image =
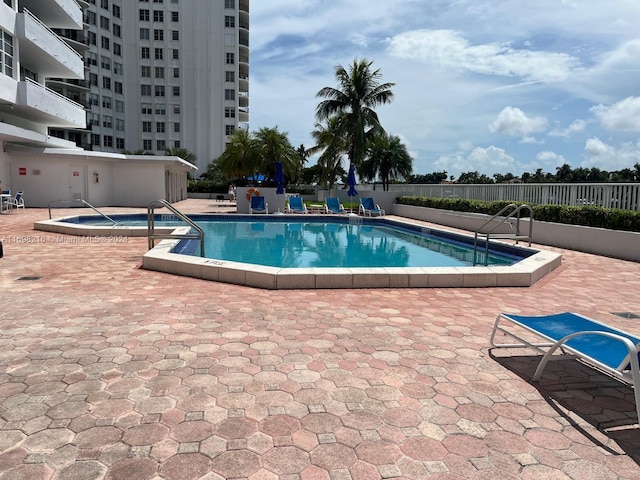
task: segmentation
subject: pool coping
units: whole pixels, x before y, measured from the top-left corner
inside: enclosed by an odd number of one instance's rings
[[[142,256],[142,268],[149,270],[219,282],[273,290],[286,289],[348,289],[371,288],[475,288],[498,287],[529,287],[559,266],[562,261],[562,255],[556,252],[534,249],[536,253],[510,266],[419,267],[353,268],[280,268],[171,253],[180,241],[179,239],[164,239]],[[73,235],[100,236],[146,236],[146,227],[92,226],[63,222],[59,219],[36,222],[34,229]],[[157,227],[159,231],[182,233],[187,231],[189,227],[173,227]],[[402,217],[401,222],[414,226],[424,226],[420,223]],[[496,244],[514,245],[506,242],[491,241]],[[460,232],[461,236],[471,237]]]

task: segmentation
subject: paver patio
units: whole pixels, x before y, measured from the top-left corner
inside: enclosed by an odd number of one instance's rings
[[[530,381],[539,356],[530,351],[489,351],[489,338],[494,318],[499,311],[529,314],[575,311],[635,333],[640,333],[640,319],[618,317],[611,312],[640,312],[640,264],[563,250],[563,265],[530,288],[266,291],[175,276],[139,269],[147,238],[84,238],[34,231],[32,222],[48,218],[48,210],[28,208],[23,212],[0,216],[0,235],[6,251],[0,263],[0,479],[59,480],[191,480],[248,479],[252,480],[491,479],[640,479],[640,436],[631,389],[575,361],[551,363],[539,384]],[[225,207],[208,200],[187,200],[176,205],[181,211],[215,211]],[[55,215],[86,213],[82,210],[57,210]],[[108,214],[136,209],[104,208]]]

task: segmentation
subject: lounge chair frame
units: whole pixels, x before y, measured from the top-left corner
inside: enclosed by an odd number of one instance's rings
[[[340,201],[338,197],[326,197],[325,200],[325,209],[326,213],[331,214],[345,214],[347,213],[343,205]]]
[[[534,382],[539,380],[548,362],[562,359],[575,358],[633,387],[638,418],[640,423],[640,338],[621,330],[572,312],[565,312],[559,314],[540,316],[523,316],[504,313],[500,313],[496,318],[490,340],[492,346],[498,348],[516,348],[529,347],[544,354],[533,376]],[[543,338],[544,342],[531,342],[506,327],[499,325],[502,320]],[[516,343],[495,343],[495,336],[498,331],[518,342]],[[559,348],[562,354],[554,354]]]
[[[266,201],[265,197],[259,196],[250,196],[250,202],[249,213],[252,214],[256,213],[261,214],[268,214],[268,204]],[[260,202],[260,198],[263,204],[261,205],[255,202]]]
[[[364,197],[360,199],[359,214],[365,216],[385,216],[385,210],[381,209],[379,205],[375,203],[371,197]],[[365,206],[365,202],[369,204]]]
[[[307,214],[308,210],[301,197],[293,196],[288,199],[288,204],[286,209],[287,213],[294,213]],[[299,205],[292,206],[292,199],[297,199],[294,201],[299,202]]]

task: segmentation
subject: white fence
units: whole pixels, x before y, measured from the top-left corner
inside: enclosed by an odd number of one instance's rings
[[[578,183],[574,184],[489,184],[485,185],[475,184],[400,184],[390,185],[390,191],[396,192],[397,196],[404,195],[419,196],[441,198],[456,198],[486,201],[507,201],[522,202],[530,204],[553,204],[573,206],[581,206],[590,205],[628,210],[640,211],[640,183]]]

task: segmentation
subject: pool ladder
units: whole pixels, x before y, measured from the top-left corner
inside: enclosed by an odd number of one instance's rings
[[[148,228],[147,232],[149,249],[154,248],[156,239],[198,239],[200,244],[200,256],[205,257],[204,237],[204,233],[203,229],[187,216],[179,211],[163,198],[150,203],[147,208],[148,224]],[[173,234],[175,233],[156,233],[155,228],[155,208],[162,208],[164,207],[171,211],[173,214],[186,223],[198,233]]]
[[[509,204],[502,209],[488,220],[475,232],[474,243],[473,265],[477,265],[478,245],[478,238],[480,235],[485,236],[485,249],[484,266],[488,265],[489,255],[489,243],[491,238],[498,239],[511,239],[516,241],[516,245],[521,240],[528,240],[528,246],[531,246],[532,237],[533,217],[532,208],[526,204],[519,205],[513,204]],[[523,210],[527,210],[529,214],[529,230],[527,235],[520,232],[520,214]],[[513,209],[504,218],[487,231],[484,231],[486,227],[510,209]],[[509,225],[512,231],[509,233],[499,233],[494,231],[505,223]],[[516,217],[515,232],[513,230],[512,218]]]

